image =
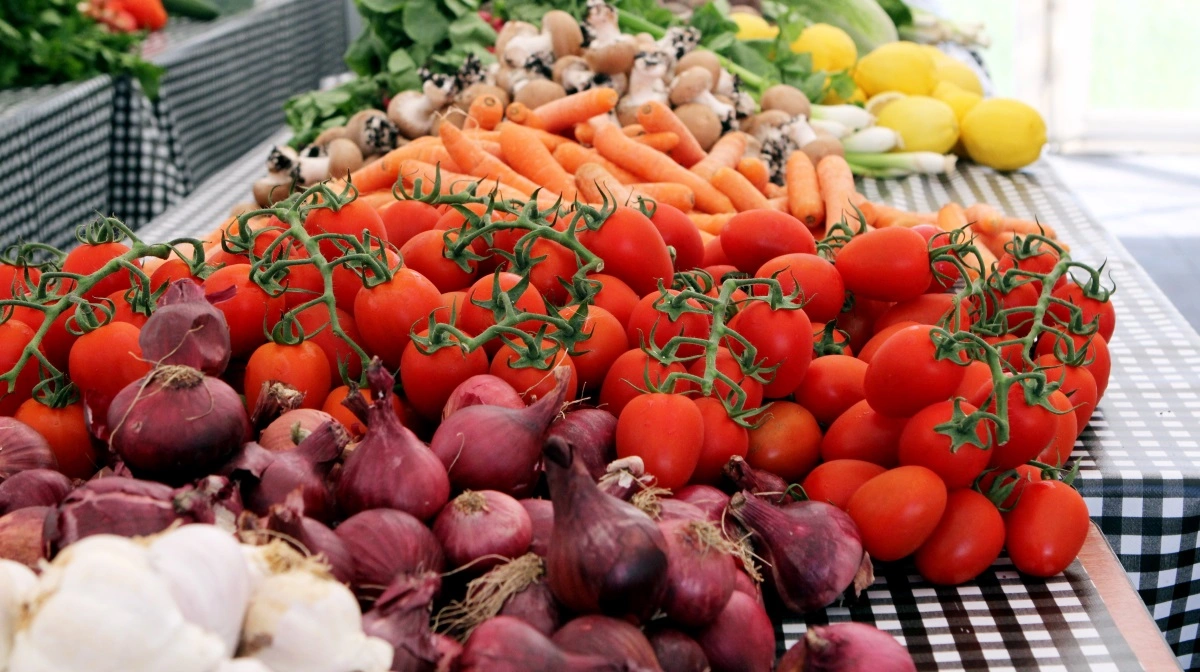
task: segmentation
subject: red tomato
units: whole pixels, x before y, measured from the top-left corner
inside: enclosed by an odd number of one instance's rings
[[[702,267],[708,267],[716,265],[732,265],[729,257],[725,253],[722,247],[720,237],[716,236],[707,241],[704,246],[704,253],[702,262]]]
[[[618,457],[638,456],[643,460],[647,473],[656,476],[658,486],[675,490],[687,484],[697,466],[704,443],[704,418],[697,404],[683,395],[654,393],[639,396],[629,401],[618,417],[616,436],[616,450]]]
[[[510,273],[502,272],[482,277],[469,288],[459,316],[459,325],[468,335],[477,336],[496,323],[495,315],[490,309],[479,306],[476,302],[491,302],[495,291],[510,293],[522,280],[520,276]],[[515,309],[528,313],[545,314],[545,305],[538,291],[531,285],[526,285],[524,290],[513,302]],[[535,331],[540,323],[533,319],[517,325],[521,328]],[[499,348],[498,339],[494,339],[487,344],[489,354]]]
[[[797,300],[803,303],[803,309],[813,323],[824,323],[837,318],[845,302],[845,290],[841,276],[832,263],[814,254],[792,253],[773,258],[760,266],[755,274],[757,278],[774,278],[779,282],[784,295],[801,289]],[[754,293],[763,296],[768,294],[767,287],[755,286]]]
[[[1102,302],[1085,296],[1082,287],[1071,282],[1052,289],[1052,297],[1080,307],[1082,322],[1085,326],[1098,319],[1099,335],[1107,341],[1111,340],[1115,327],[1115,310],[1111,301]],[[1048,306],[1045,324],[1066,328],[1070,321],[1072,311],[1068,306],[1057,303],[1052,303]]]
[[[588,276],[589,279],[601,283],[601,288],[594,298],[593,305],[603,308],[612,314],[622,324],[623,328],[628,325],[630,315],[641,298],[623,281],[616,277],[604,274],[593,274]]]
[[[1095,380],[1089,370],[1085,367],[1064,365],[1053,355],[1041,355],[1034,362],[1044,374],[1049,382],[1060,382],[1060,390],[1066,397],[1075,410],[1077,432],[1082,433],[1094,411],[1098,398]]]
[[[703,424],[703,439],[696,467],[688,482],[693,483],[716,484],[721,481],[724,467],[734,455],[745,458],[750,445],[749,435],[747,429],[731,420],[722,402],[712,397],[702,397],[694,400],[696,406],[700,411]]]
[[[363,363],[361,358],[346,341],[334,334],[330,326],[329,312],[324,304],[318,304],[300,311],[296,316],[296,322],[304,331],[306,340],[318,346],[325,355],[329,364],[331,381],[340,382],[342,378],[339,365],[345,365],[348,379],[355,380],[361,376]],[[361,346],[362,341],[353,317],[347,312],[339,308],[335,308],[340,327],[349,339]]]
[[[903,329],[916,325],[916,322],[905,321],[901,321],[879,329],[861,348],[857,349],[857,357],[865,362],[870,363],[881,346],[891,337]]]
[[[109,323],[79,337],[71,349],[68,369],[70,377],[83,394],[86,402],[95,417],[104,418],[112,400],[122,389],[146,375],[152,368],[151,364],[143,360],[139,339],[140,329],[128,323]]]
[[[764,396],[768,398],[780,398],[788,395],[798,386],[808,370],[812,357],[812,326],[808,317],[802,310],[788,309],[774,310],[764,301],[754,301],[741,309],[727,325],[757,349],[756,362],[766,367],[777,366],[771,378],[764,386]],[[733,340],[729,346],[733,352],[740,355],[743,348],[739,342]]]
[[[1013,335],[1000,336],[982,336],[983,340],[997,349],[1000,355],[1002,365],[1009,371],[1017,372],[1026,370],[1024,362],[1024,346],[1019,342],[1010,342],[1017,336]]]
[[[85,244],[72,249],[67,255],[62,266],[62,271],[86,276],[98,271],[112,260],[130,251],[127,245],[117,242],[112,242],[93,245]],[[82,295],[89,301],[128,289],[132,286],[132,277],[129,271],[122,268],[101,279]],[[63,281],[63,291],[69,291],[77,285],[73,279]],[[132,260],[132,264],[140,268],[141,260]]]
[[[660,234],[651,221],[637,209],[619,205],[595,232],[588,229],[579,232],[578,241],[603,260],[605,273],[613,275],[624,281],[640,296],[656,291],[659,280],[669,287],[673,276],[673,268],[669,252]]]
[[[908,322],[927,325],[942,326],[943,319],[955,309],[953,302],[955,297],[951,294],[923,294],[906,301],[896,303],[881,315],[875,323],[875,329],[879,331],[897,323]],[[953,326],[946,325],[946,328],[953,330],[965,330],[969,328],[971,321],[964,306],[959,306]]]
[[[704,245],[697,228],[686,214],[677,208],[668,204],[658,203],[650,220],[659,232],[665,244],[675,249],[675,260],[674,267],[676,271],[687,271],[701,266],[704,258]]]
[[[952,287],[961,276],[961,272],[955,264],[949,261],[937,261],[932,264],[933,278],[929,286],[926,290],[927,293],[938,293],[943,292]],[[931,224],[922,224],[910,228],[922,236],[931,247],[938,247],[951,244],[950,233],[942,230]]]
[[[375,273],[369,269],[353,269],[344,265],[340,265],[334,268],[332,278],[333,290],[337,307],[352,313],[358,294],[364,289],[364,283],[360,270],[369,278],[375,278]],[[400,265],[400,257],[398,253],[386,247],[383,251],[387,269],[396,270]],[[317,273],[316,293],[323,293],[323,283]],[[378,244],[372,244],[373,255],[378,256]],[[301,265],[297,270],[305,268]]]
[[[556,242],[544,239],[538,239],[531,245],[531,259],[542,259],[536,262],[529,271],[530,284],[545,298],[555,305],[565,305],[571,297],[563,281],[569,282],[578,269],[579,265],[575,254],[565,247]]]
[[[414,341],[409,341],[401,358],[400,373],[401,382],[406,395],[417,412],[426,419],[439,420],[446,402],[455,388],[464,381],[473,376],[487,373],[489,368],[486,354],[482,348],[467,353],[458,347],[445,347],[431,353],[426,353],[419,349]],[[426,335],[428,330],[422,330],[419,335]]]
[[[12,299],[16,296],[22,296],[30,292],[38,286],[41,274],[39,268],[26,266],[19,266],[0,262],[0,300]]]
[[[75,403],[59,408],[51,408],[35,399],[27,399],[15,413],[15,419],[28,425],[40,434],[48,443],[58,462],[58,470],[70,478],[89,479],[98,469],[98,453],[88,429],[84,408],[81,403]]]
[[[598,393],[613,362],[628,350],[625,331],[618,320],[609,312],[596,306],[590,306],[582,330],[590,336],[586,340],[576,344],[574,348],[576,354],[572,355],[582,389],[586,396]],[[563,319],[570,319],[578,310],[578,306],[570,306],[560,311]]]
[[[570,378],[567,384],[566,401],[572,401],[576,398],[578,387],[578,374],[572,359],[566,351],[561,349],[546,356],[543,361],[547,368],[519,367],[512,366],[521,357],[510,345],[505,344],[500,347],[491,364],[489,372],[509,383],[529,404],[553,392],[555,385],[554,368],[567,368],[570,372]],[[547,340],[543,342],[543,350],[548,352],[552,345],[551,341]]]
[[[1028,333],[1033,324],[1034,308],[1040,298],[1039,287],[1036,283],[1031,281],[1011,287],[1009,291],[999,294],[999,306],[994,306],[995,300],[989,296],[986,301],[990,309],[988,313],[1000,309],[1011,311],[1006,314],[1005,321],[1008,332],[1016,336],[1022,336]]]
[[[124,290],[105,297],[112,302],[113,312],[110,322],[125,322],[134,325],[140,329],[148,319],[148,315],[142,312],[135,311],[133,306],[125,296],[131,290]]]
[[[884,467],[868,462],[852,459],[840,459],[822,463],[813,469],[803,480],[802,486],[811,501],[827,502],[845,511],[852,497],[862,485],[887,471]]]
[[[436,208],[426,203],[414,200],[402,200],[391,204],[379,211],[379,215],[387,234],[386,240],[398,248],[402,247],[406,242],[418,233],[432,230],[437,222],[440,216]]]
[[[1060,255],[1051,246],[1038,242],[1031,255],[1019,261],[1015,258],[1011,252],[1007,252],[998,258],[997,273],[1003,274],[1013,269],[1018,269],[1032,273],[1046,274],[1051,272],[1060,259]],[[1038,279],[1033,279],[1034,287],[1037,293],[1041,294],[1042,282]],[[1066,283],[1066,278],[1060,278],[1059,283]]]
[[[849,408],[865,398],[864,380],[868,364],[853,357],[842,355],[830,355],[813,359],[805,376],[794,392],[796,401],[810,411],[822,425],[827,426],[835,420]]]
[[[337,211],[326,207],[309,212],[304,223],[305,230],[311,235],[326,234],[339,234],[351,236],[361,242],[365,233],[380,241],[389,242],[387,230],[377,211],[364,200],[355,200],[342,205]],[[321,240],[320,245],[321,254],[328,260],[339,258],[343,254],[333,240]]]
[[[859,528],[864,548],[873,559],[884,561],[898,560],[912,554],[929,538],[945,511],[947,499],[946,487],[938,475],[923,466],[901,466],[881,474],[862,485],[850,499],[847,511]]]
[[[1004,545],[1005,537],[1004,521],[998,510],[986,497],[972,490],[966,489],[949,493],[944,513],[933,532],[916,552],[915,561],[919,572],[927,580],[937,585],[959,585],[975,578],[990,566],[998,557]]]
[[[906,228],[891,227],[875,230],[856,236],[838,252],[835,266],[844,279],[846,288],[857,296],[887,301],[903,301],[923,294],[933,280],[926,243],[920,234]]]
[[[445,242],[446,236],[455,241],[459,234],[453,231],[447,232],[432,230],[416,234],[399,250],[406,266],[426,277],[442,292],[464,289],[474,281],[477,262],[473,261],[467,262],[472,271],[465,271],[454,261],[446,257],[448,249]]]
[[[361,438],[366,431],[366,427],[342,402],[351,392],[348,386],[343,385],[332,389],[322,405],[321,410],[328,413],[341,423],[354,438]],[[419,424],[415,410],[408,406],[405,399],[399,395],[392,395],[392,406],[402,425],[414,430],[419,429]],[[372,402],[369,388],[359,388],[358,392],[364,399],[368,405]]]
[[[850,310],[840,313],[836,321],[838,328],[847,332],[852,347],[855,352],[860,352],[874,333],[874,325],[879,316],[890,307],[890,303],[872,300],[866,297],[856,296]]]
[[[1011,509],[1018,500],[1028,484],[1042,480],[1042,473],[1040,468],[1027,464],[1017,466],[1014,470],[1001,471],[997,470],[989,470],[985,472],[979,482],[979,490],[990,497],[994,484],[998,481],[1001,487],[1007,487],[1010,483],[1013,487],[1000,504],[1001,509],[1006,511]]]
[[[284,297],[271,297],[250,279],[250,264],[239,264],[219,269],[211,274],[204,282],[205,293],[211,297],[233,286],[237,292],[231,298],[214,304],[224,315],[229,327],[232,352],[235,357],[246,355],[268,340],[267,332],[278,323],[285,308]]]
[[[714,368],[719,372],[727,376],[741,387],[745,395],[743,408],[756,408],[762,405],[763,393],[763,387],[759,380],[746,376],[738,359],[726,347],[718,347]],[[722,399],[728,399],[733,392],[733,388],[723,380],[717,378],[714,382],[712,396]],[[706,370],[706,362],[704,358],[698,358],[689,365],[688,372],[698,377],[703,377]]]
[[[826,461],[851,459],[869,462],[888,468],[898,465],[898,450],[900,435],[908,421],[903,418],[893,418],[877,413],[865,399],[854,404],[833,421],[823,437],[820,448],[821,458]]]
[[[762,424],[749,431],[749,451],[744,457],[752,467],[772,472],[790,483],[798,482],[810,473],[819,460],[819,448],[821,441],[821,431],[816,419],[807,409],[793,402],[779,401],[752,419]]]
[[[1049,403],[1061,413],[1055,415],[1057,425],[1052,441],[1035,459],[1040,462],[1058,467],[1064,465],[1069,458],[1074,447],[1075,439],[1080,433],[1077,427],[1078,420],[1072,409],[1072,404],[1061,391],[1057,390],[1049,396]]]
[[[660,385],[670,373],[686,373],[681,363],[665,365],[652,358],[640,349],[633,349],[622,354],[613,362],[606,375],[600,392],[599,405],[618,417],[626,405],[634,398],[646,393],[646,380],[656,386]],[[673,392],[682,393],[690,390],[690,384],[685,382],[675,385]]]
[[[664,347],[673,337],[680,336],[698,339],[707,339],[711,330],[712,316],[707,310],[706,306],[695,299],[686,299],[687,305],[702,312],[682,312],[676,320],[672,320],[667,312],[671,299],[656,291],[643,297],[634,308],[630,316],[626,330],[629,348],[636,348],[652,343],[659,348]],[[703,353],[703,346],[696,344],[684,344],[673,353],[684,358],[694,357]],[[667,289],[667,293],[672,297],[680,294],[679,290]]]
[[[410,340],[410,332],[415,328],[419,330],[425,328],[429,314],[441,305],[441,296],[431,282],[412,270],[401,268],[396,271],[390,281],[360,291],[355,299],[354,308],[355,321],[365,348],[369,353],[379,357],[391,369],[398,367],[404,349]],[[468,308],[464,305],[463,312],[464,317]]]
[[[965,369],[963,379],[952,396],[965,398],[968,403],[978,408],[982,406],[987,400],[988,395],[992,392],[994,382],[990,367],[987,363],[980,361],[972,361]]]
[[[1017,569],[1024,573],[1040,577],[1052,576],[1064,571],[1076,557],[1084,545],[1090,525],[1089,514],[1086,504],[1077,491],[1062,481],[1036,481],[1027,486],[1014,507],[1005,517],[1008,553]]]
[[[1111,367],[1111,359],[1106,340],[1098,335],[1086,336],[1070,334],[1072,345],[1067,343],[1063,335],[1056,332],[1046,332],[1039,339],[1035,352],[1038,356],[1051,355],[1061,361],[1068,360],[1072,356],[1082,353],[1082,364],[1092,375],[1097,388],[1097,398],[1102,397],[1107,388]]]
[[[1009,387],[1007,398],[1007,410],[1009,430],[1009,438],[1005,443],[993,446],[991,450],[990,466],[1002,470],[1014,468],[1033,459],[1053,442],[1058,423],[1057,419],[1051,411],[1039,405],[1031,405],[1026,402],[1024,388],[1020,383]],[[986,409],[992,413],[996,412],[994,400]]]
[[[438,323],[450,324],[457,325],[466,296],[466,291],[454,291],[441,294],[441,303],[434,313]]]
[[[322,349],[312,341],[305,341],[292,345],[285,345],[269,342],[257,348],[246,363],[243,388],[248,408],[253,410],[262,391],[263,384],[272,381],[280,381],[303,393],[304,397],[301,406],[305,408],[319,409],[328,395],[331,385],[330,365]]]
[[[978,446],[966,442],[954,451],[950,437],[937,431],[936,427],[950,421],[953,416],[953,401],[943,401],[934,403],[918,412],[909,419],[900,437],[898,447],[898,458],[901,465],[918,465],[928,468],[942,478],[948,490],[955,490],[969,487],[989,464],[988,439],[984,423],[977,423],[975,433]],[[963,414],[969,414],[978,409],[963,402],[961,406]]]
[[[78,337],[66,327],[75,315],[75,307],[70,307],[57,317],[43,338],[41,345],[47,357],[54,366],[60,370],[64,370],[68,367],[70,351]],[[14,319],[24,322],[36,331],[41,325],[45,314],[40,311],[23,309],[19,307],[14,312]],[[36,321],[36,326],[31,323]]]
[[[735,215],[725,224],[720,234],[721,248],[732,263],[744,272],[753,273],[773,258],[790,253],[804,253],[816,255],[816,243],[812,234],[799,219],[781,211],[765,210],[753,210]]]
[[[854,351],[849,342],[849,338],[845,332],[840,329],[835,328],[830,337],[830,344],[838,346],[841,348],[840,354],[853,357]],[[814,339],[814,351],[815,355],[825,336],[825,324],[814,323],[813,327]]]
[[[23,322],[12,319],[0,324],[0,373],[7,373],[13,369],[25,349],[32,341],[36,332]],[[0,383],[0,416],[11,416],[32,394],[32,390],[39,382],[38,364],[36,358],[30,357],[18,377],[11,393],[6,384]]]
[[[916,325],[902,329],[884,342],[869,363],[864,380],[865,397],[875,410],[894,417],[906,417],[935,402],[947,399],[954,393],[962,379],[965,368],[948,359],[942,360],[935,359],[936,348],[930,336],[932,328],[926,325]]]

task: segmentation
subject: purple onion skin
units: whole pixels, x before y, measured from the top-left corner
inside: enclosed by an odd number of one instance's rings
[[[32,506],[57,506],[73,487],[70,479],[57,470],[40,468],[23,471],[12,475],[0,483],[0,515],[6,514],[12,511]]]
[[[702,648],[693,638],[677,630],[665,628],[651,630],[647,636],[663,672],[710,672],[711,668]]]
[[[389,509],[373,509],[356,514],[340,524],[335,531],[354,560],[355,574],[353,586],[361,597],[377,597],[384,586],[390,585],[399,575],[423,572],[442,572],[444,565],[443,552],[432,532],[423,523],[407,513]]]
[[[458,385],[451,393],[442,411],[442,419],[444,420],[456,412],[472,406],[487,405],[513,409],[521,409],[527,406],[521,395],[506,381],[492,374],[479,374],[470,377]]]
[[[383,639],[394,647],[394,656],[390,671],[395,672],[436,672],[442,655],[428,624],[433,601],[441,588],[441,576],[433,572],[399,577],[384,591],[371,610],[363,615],[363,630],[365,634]]]
[[[300,491],[290,494],[283,504],[272,506],[266,522],[267,529],[284,534],[286,539],[302,546],[302,550],[316,556],[320,556],[330,567],[330,571],[334,578],[343,583],[350,584],[354,578],[354,559],[336,533],[321,522],[304,516],[304,504]]]
[[[778,663],[777,672],[916,672],[916,666],[907,650],[890,635],[868,624],[851,622],[844,622],[825,626],[813,626],[808,629],[804,637],[785,653]]]
[[[770,672],[775,662],[775,638],[774,627],[764,608],[748,595],[735,591],[722,611],[712,623],[697,633],[696,640],[703,650],[713,669],[725,672]]]
[[[33,469],[57,469],[58,465],[57,460],[48,443],[38,432],[26,424],[11,417],[0,417],[0,480],[6,479],[20,472]]]
[[[520,619],[546,637],[550,637],[561,625],[562,619],[557,603],[544,577],[508,598],[500,610],[499,615],[514,617]]]
[[[432,525],[432,530],[442,547],[449,565],[457,568],[471,563],[471,573],[479,574],[503,562],[502,558],[512,559],[525,554],[532,541],[532,523],[526,509],[511,496],[495,491],[469,491],[460,495],[445,506]]]
[[[709,522],[704,511],[697,507],[684,501],[673,498],[659,499],[660,512],[658,518],[660,522],[673,521],[702,521]]]
[[[550,638],[558,647],[570,653],[590,655],[606,658],[633,669],[662,672],[653,647],[639,628],[625,621],[598,615],[586,615],[575,618],[564,625]]]
[[[741,592],[753,598],[759,604],[765,606],[762,590],[760,584],[743,571],[739,570],[735,575],[734,591]]]
[[[440,634],[434,634],[433,637],[435,646],[438,652],[439,656],[438,664],[435,668],[436,672],[457,672],[458,668],[458,660],[461,656],[463,651],[463,646],[453,638]]]
[[[565,414],[550,426],[547,436],[556,436],[565,440],[583,460],[593,478],[598,479],[605,474],[607,465],[616,459],[615,442],[617,419],[612,413],[602,409],[582,408]]]
[[[521,499],[519,501],[529,514],[532,526],[532,538],[529,550],[543,558],[547,557],[554,523],[554,516],[553,505],[549,500],[541,499]]]
[[[36,506],[19,509],[0,517],[0,558],[21,563],[33,569],[37,569],[39,562],[48,558],[48,545],[45,540],[44,532],[47,518],[53,512],[50,507]]]
[[[349,435],[339,422],[329,421],[316,428],[298,445],[286,450],[270,451],[255,443],[247,443],[226,467],[226,471],[242,477],[245,505],[257,515],[265,515],[271,506],[283,503],[293,492],[299,490],[303,499],[303,510],[309,518],[325,521],[332,520],[335,514],[333,495],[327,481],[330,470],[349,440]]]
[[[753,533],[756,548],[763,559],[766,571],[784,606],[795,613],[804,613],[825,607],[837,599],[853,582],[863,563],[863,551],[860,534],[852,519],[844,511],[826,503],[809,501],[792,503],[784,507],[776,507],[750,493],[742,493],[731,500],[730,509],[733,515]]]
[[[567,653],[558,648],[553,642],[519,619],[505,616],[498,616],[488,620],[476,627],[466,642],[459,660],[458,672],[626,672],[629,668],[601,657]]]
[[[776,505],[781,505],[794,500],[786,492],[789,485],[784,479],[768,471],[756,469],[750,466],[744,458],[734,455],[723,469],[725,477],[734,483],[738,489],[760,495],[762,499]]]
[[[661,607],[673,622],[688,627],[701,627],[713,621],[722,611],[734,590],[737,569],[733,556],[717,548],[704,545],[703,534],[720,535],[719,531],[708,521],[686,521],[677,520],[658,523],[667,544],[668,564],[667,590]]]
[[[201,287],[193,281],[185,278],[171,283],[158,301],[158,307],[142,327],[139,336],[139,344],[146,359],[161,365],[177,364],[192,367],[212,376],[219,376],[227,368],[231,355],[230,334],[224,314],[210,303]]]
[[[672,498],[681,501],[691,504],[703,511],[707,520],[720,525],[730,498],[731,497],[713,486],[698,484],[686,486],[675,493]]]
[[[47,518],[46,537],[56,549],[60,549],[80,539],[96,534],[114,534],[127,537],[144,536],[161,532],[179,519],[173,500],[174,492],[169,486],[155,482],[115,476],[86,482],[68,494],[54,513]]]

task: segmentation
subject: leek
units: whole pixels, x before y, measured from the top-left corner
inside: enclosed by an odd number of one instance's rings
[[[834,121],[844,126],[851,131],[857,131],[871,126],[875,120],[873,115],[861,107],[854,105],[824,105],[812,104],[810,116],[813,121]]]
[[[846,152],[857,153],[880,153],[889,152],[895,149],[902,148],[902,141],[898,133],[888,127],[875,126],[858,131],[842,139],[843,148]]]
[[[952,154],[943,155],[933,152],[918,151],[914,152],[864,153],[846,152],[845,159],[855,173],[860,175],[893,177],[912,174],[941,174],[953,171],[958,157]]]

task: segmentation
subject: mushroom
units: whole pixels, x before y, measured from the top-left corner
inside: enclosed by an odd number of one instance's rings
[[[617,11],[603,0],[588,0],[586,18],[583,26],[586,48],[584,55],[592,69],[597,72],[611,75],[628,72],[632,67],[639,48],[636,38],[622,33],[618,25]]]
[[[709,107],[721,121],[723,130],[731,130],[735,117],[736,110],[733,105],[719,100],[712,94],[712,76],[708,70],[697,65],[686,70],[675,77],[670,86],[670,101],[674,106],[678,106],[689,103],[698,103]]]
[[[675,108],[674,113],[690,131],[704,151],[708,151],[722,135],[722,126],[721,121],[711,109],[698,103],[688,103]]]
[[[582,53],[583,39],[583,34],[581,26],[569,13],[559,10],[552,10],[542,16],[542,33],[550,36],[553,52],[556,59],[566,56],[578,55]]]
[[[346,138],[335,138],[326,147],[326,151],[329,161],[328,171],[330,176],[341,177],[358,170],[362,166],[363,160],[363,155],[357,144]]]
[[[457,88],[457,79],[449,75],[431,73],[426,67],[417,71],[423,80],[422,91],[402,91],[389,103],[387,116],[398,130],[399,134],[406,138],[413,139],[429,134],[436,113],[449,104]],[[377,152],[363,151],[364,156],[369,156]]]
[[[535,79],[525,83],[514,96],[513,100],[522,104],[531,109],[536,108],[543,104],[566,96],[567,92],[564,87],[560,84],[548,79]]]
[[[690,52],[677,60],[675,67],[677,72],[684,72],[694,67],[702,67],[709,71],[715,84],[720,78],[722,68],[717,57],[713,52],[701,49],[697,49]]]
[[[465,126],[468,116],[467,112],[457,107],[449,107],[435,114],[431,127],[430,134],[435,136],[439,134],[439,130],[440,126],[447,123],[460,129]]]
[[[282,200],[286,199],[292,192],[293,183],[291,177],[286,174],[273,173],[253,183],[252,192],[258,207],[267,208]]]
[[[523,66],[529,56],[539,50],[546,51],[552,51],[552,41],[547,37],[542,36],[535,25],[523,21],[508,21],[503,26],[497,36],[494,47],[495,52],[502,66],[515,68]],[[515,42],[516,46],[510,50],[509,46]]]
[[[595,74],[583,57],[571,55],[557,59],[552,69],[552,80],[561,85],[566,93],[574,93],[591,88]]]
[[[468,110],[475,99],[485,95],[490,95],[494,96],[501,102],[502,106],[506,108],[511,101],[508,92],[504,89],[495,85],[481,82],[479,83],[471,84],[455,97],[454,104],[459,107]]]
[[[660,48],[664,50],[671,56],[672,69],[681,58],[693,51],[698,45],[702,34],[697,28],[690,26],[676,26],[668,29],[665,34],[657,43]]]
[[[816,130],[816,138],[800,147],[801,151],[808,155],[814,165],[818,164],[825,156],[833,155],[844,156],[844,149],[840,140],[822,131]]]
[[[364,156],[384,153],[395,148],[399,132],[398,125],[391,121],[388,114],[375,108],[357,112],[348,122],[346,126],[346,137],[352,140],[358,145]]]
[[[495,50],[503,65],[512,68],[527,68],[531,58],[551,64],[557,58],[568,55],[577,55],[581,50],[583,42],[583,33],[580,26],[571,15],[560,10],[552,10],[543,16],[541,30],[525,22],[513,21],[507,22],[497,37]]]
[[[642,105],[655,99],[666,104],[668,98],[665,80],[669,67],[669,55],[657,49],[638,53],[629,77],[629,92],[619,100],[616,110],[617,117],[621,125],[629,125],[637,122],[636,111]]]
[[[784,111],[777,110],[766,110],[749,118],[741,124],[740,130],[749,135],[761,141],[768,138],[781,127],[791,121],[793,117]]]
[[[291,171],[299,162],[299,153],[291,147],[286,145],[276,145],[271,148],[266,161],[266,165],[269,172],[275,174],[285,174]]]
[[[805,94],[798,89],[789,85],[780,84],[769,87],[761,96],[761,107],[763,111],[780,110],[792,117],[801,116],[808,118],[811,113],[810,102]]]
[[[340,138],[347,138],[347,130],[345,126],[333,126],[321,132],[314,140],[312,144],[320,146],[325,146],[334,140]]]
[[[607,74],[599,73],[593,76],[592,88],[603,87],[612,88],[621,96],[625,95],[629,87],[629,76],[623,73],[613,74]]]
[[[817,134],[803,117],[784,118],[787,114],[777,110],[762,113],[754,118],[755,126],[755,135],[762,143],[762,154],[770,169],[773,182],[782,183],[786,162],[793,151],[801,149],[818,138]]]

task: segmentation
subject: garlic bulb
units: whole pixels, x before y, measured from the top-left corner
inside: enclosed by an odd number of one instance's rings
[[[222,639],[187,621],[176,604],[168,583],[151,568],[148,550],[137,542],[110,535],[95,535],[65,548],[45,569],[29,601],[28,612],[16,634],[8,672],[212,672],[226,656]]]
[[[260,661],[252,658],[238,658],[223,662],[214,672],[274,672]]]
[[[232,656],[237,648],[245,612],[254,587],[250,570],[239,543],[228,533],[213,525],[192,524],[179,527],[154,538],[149,547],[149,561],[154,570],[166,581],[174,599],[185,619],[220,638],[225,643],[225,655]]]
[[[255,591],[246,615],[241,654],[261,660],[274,672],[384,672],[391,667],[393,647],[383,640],[365,635],[358,603],[349,589],[336,581],[319,575],[302,566],[268,576]]]
[[[19,618],[22,605],[26,597],[31,594],[37,583],[37,576],[25,565],[10,560],[0,560],[0,670],[7,669],[12,647],[15,629]]]

